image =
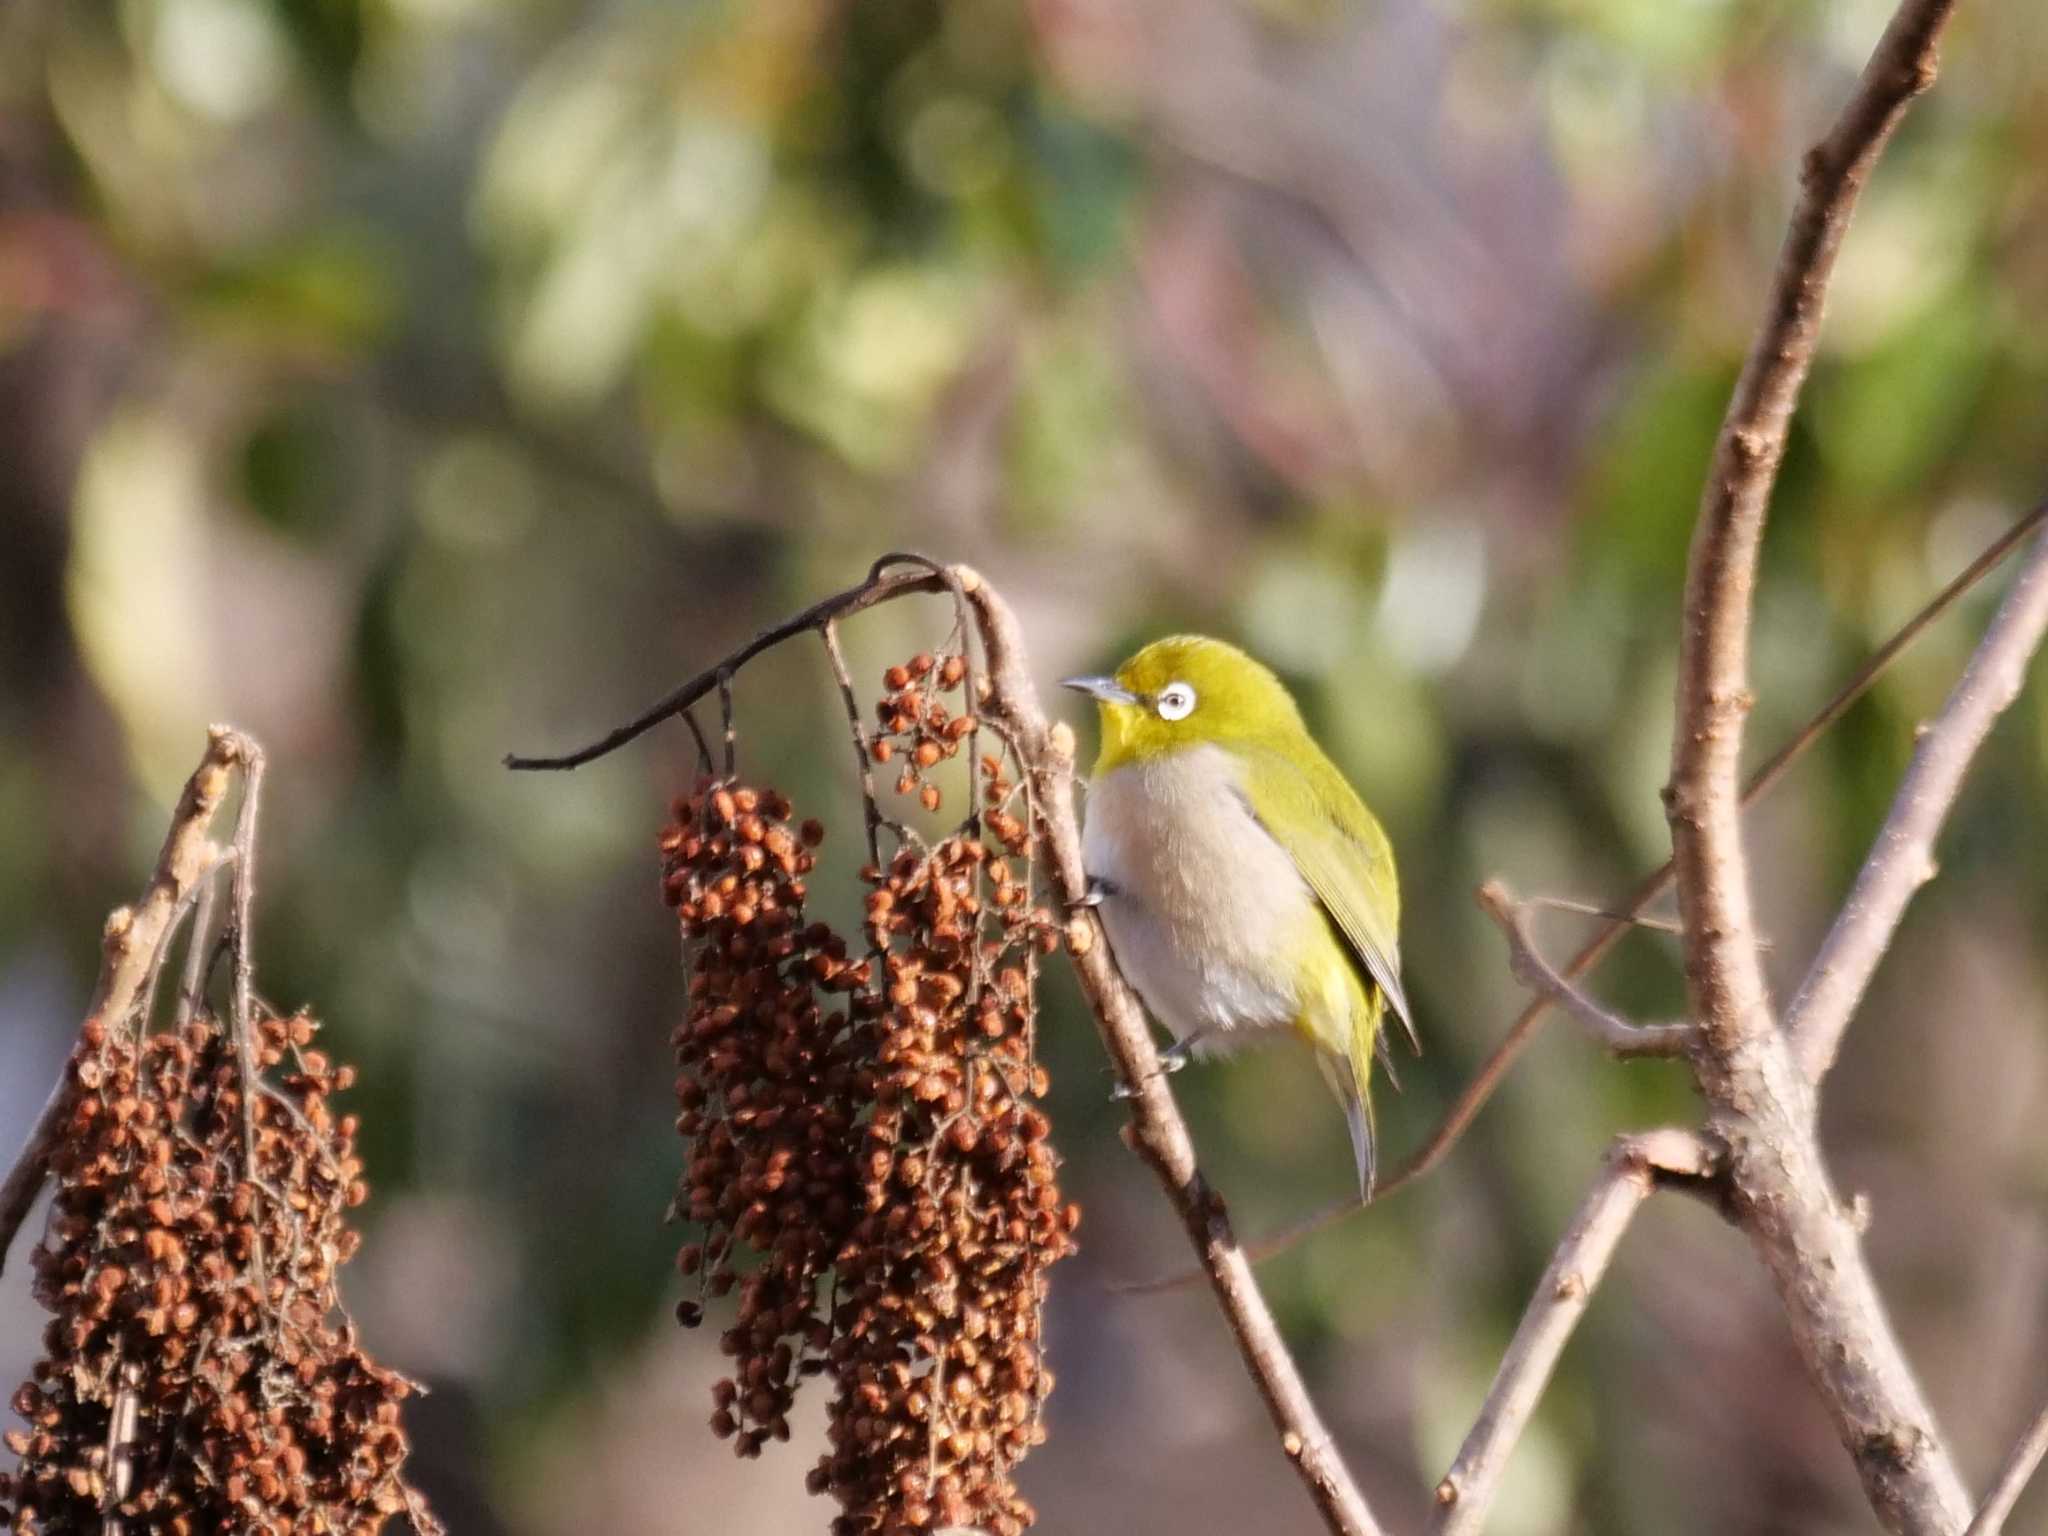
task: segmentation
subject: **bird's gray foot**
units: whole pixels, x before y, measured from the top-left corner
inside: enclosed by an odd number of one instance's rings
[[[1159,1075],[1169,1076],[1182,1070],[1191,1063],[1196,1042],[1193,1037],[1177,1042],[1159,1054]],[[1123,1102],[1135,1096],[1135,1090],[1128,1084],[1119,1081],[1113,1089],[1111,1096],[1112,1102]]]
[[[1116,887],[1108,881],[1099,877],[1089,876],[1083,895],[1074,903],[1078,907],[1092,908],[1099,907],[1106,898],[1116,893]]]

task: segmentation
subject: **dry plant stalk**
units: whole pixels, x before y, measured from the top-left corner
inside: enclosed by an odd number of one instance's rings
[[[699,1296],[677,1309],[686,1327],[702,1322],[705,1301],[738,1290],[736,1316],[719,1340],[734,1369],[714,1384],[712,1429],[745,1457],[790,1434],[788,1412],[804,1375],[831,1376],[830,1447],[807,1481],[839,1502],[838,1536],[968,1527],[1014,1536],[1035,1521],[1011,1471],[1043,1435],[1040,1410],[1053,1378],[1044,1365],[1041,1332],[1047,1268],[1070,1251],[1079,1209],[1061,1202],[1035,1044],[1037,957],[1057,944],[1050,916],[1031,899],[1035,819],[1001,752],[972,763],[980,809],[932,845],[881,811],[864,765],[902,760],[895,791],[936,812],[943,796],[929,772],[979,735],[975,716],[948,708],[972,675],[965,650],[889,668],[874,737],[850,714],[862,762],[869,838],[864,956],[804,911],[822,824],[793,825],[787,798],[707,771],[662,836],[665,898],[676,907],[692,960],[689,1015],[675,1031],[681,1130],[690,1152],[674,1209],[706,1232],[679,1252],[679,1268],[698,1277]],[[884,829],[899,845],[884,863],[878,847]],[[835,667],[850,694],[834,637],[828,637]]]
[[[354,1145],[358,1120],[330,1105],[355,1074],[311,1046],[319,1026],[307,1012],[282,1017],[254,998],[249,941],[261,751],[239,734],[218,729],[183,801],[150,895],[108,924],[108,972],[57,1090],[51,1143],[38,1151],[57,1187],[45,1236],[32,1253],[35,1298],[51,1312],[42,1356],[11,1402],[25,1423],[4,1436],[21,1463],[0,1479],[0,1516],[13,1532],[144,1532],[375,1533],[402,1511],[422,1533],[439,1530],[402,1474],[408,1451],[399,1405],[418,1388],[365,1354],[338,1294],[337,1273],[359,1246],[346,1214],[368,1196]],[[184,977],[168,1019],[153,1019],[157,976],[180,918],[193,918]],[[242,808],[233,847],[216,849],[203,836],[234,766],[242,770]],[[232,914],[218,944],[210,929],[217,875],[231,880]],[[233,961],[229,1000],[216,1006],[208,980],[223,952]]]

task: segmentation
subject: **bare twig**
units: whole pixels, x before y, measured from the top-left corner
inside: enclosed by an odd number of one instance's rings
[[[2000,714],[2018,697],[2031,660],[2048,628],[2048,541],[2037,541],[1939,716],[1924,731],[1885,822],[1834,925],[1787,1012],[1786,1024],[1808,1078],[1817,1082],[1832,1065],[1841,1038],[1913,896],[1935,873],[1934,843],[1975,756]]]
[[[1751,913],[1746,864],[1740,840],[1737,776],[1743,721],[1751,702],[1747,681],[1748,645],[1757,557],[1769,501],[1797,400],[1817,347],[1824,299],[1837,252],[1870,171],[1911,101],[1934,82],[1936,43],[1954,8],[1954,0],[1903,0],[1874,51],[1853,95],[1829,133],[1804,159],[1802,192],[1790,222],[1760,327],[1720,429],[1690,553],[1685,592],[1672,772],[1666,791],[1681,909],[1692,935],[1685,964],[1699,1022],[1724,1054],[1769,1027],[1770,1013]]]
[[[1618,1056],[1680,1056],[1690,1048],[1697,1034],[1689,1023],[1638,1025],[1601,1006],[1550,966],[1533,945],[1519,908],[1503,883],[1490,879],[1476,892],[1479,904],[1501,929],[1508,943],[1511,972],[1525,985],[1561,1005],[1608,1050]]]
[[[2048,1405],[2043,1405],[2003,1464],[1985,1501],[1967,1529],[1964,1536],[1999,1536],[2026,1486],[2048,1452]]]
[[[1702,1180],[1713,1174],[1713,1150],[1694,1132],[1668,1129],[1619,1137],[1555,1249],[1502,1360],[1492,1386],[1452,1466],[1435,1490],[1436,1508],[1428,1527],[1435,1536],[1474,1536],[1481,1530],[1513,1449],[1531,1417],[1570,1336],[1587,1307],[1632,1219],[1662,1177]]]
[[[1691,1011],[1703,1034],[1693,1060],[1716,1133],[1727,1145],[1732,1208],[1770,1272],[1809,1375],[1826,1404],[1880,1523],[1891,1532],[1952,1536],[1967,1520],[1967,1497],[1871,1280],[1855,1223],[1837,1195],[1817,1144],[1812,1089],[1772,1016],[1755,935],[1736,776],[1749,697],[1747,663],[1757,559],[1768,503],[1799,391],[1813,359],[1829,274],[1861,188],[1904,110],[1934,79],[1936,44],[1955,0],[1902,0],[1834,127],[1806,159],[1802,184],[1760,327],[1720,431],[1689,556],[1680,644],[1671,777],[1666,789]]]
[[[1631,928],[1674,936],[1682,935],[1682,926],[1674,920],[1634,914],[1574,898],[1539,895],[1521,899],[1517,904],[1523,908],[1562,912],[1574,915],[1598,918]]]
[[[252,1006],[253,972],[253,904],[255,869],[255,843],[265,765],[263,750],[251,738],[236,736],[237,753],[243,768],[243,784],[233,843],[235,857],[231,880],[232,1037],[240,1075],[239,1109],[243,1134],[244,1176],[254,1191],[265,1191],[258,1155],[256,1107],[261,1076]],[[263,1323],[267,1334],[275,1326],[270,1309],[269,1272],[260,1221],[250,1223],[250,1262],[259,1295],[264,1299]]]
[[[212,819],[226,793],[246,739],[230,728],[216,726],[209,731],[206,753],[182,791],[152,879],[135,906],[119,908],[109,917],[103,936],[103,965],[86,1016],[106,1020],[126,1017],[155,970],[162,947],[192,885],[209,873],[218,852],[207,834]],[[67,1064],[0,1191],[0,1266],[40,1190],[72,1102]]]

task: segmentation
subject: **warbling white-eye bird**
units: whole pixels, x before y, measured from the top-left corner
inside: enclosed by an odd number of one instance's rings
[[[1368,1082],[1376,1049],[1387,1059],[1381,1026],[1390,1009],[1417,1044],[1399,973],[1397,880],[1389,840],[1356,792],[1312,738],[1289,691],[1270,670],[1236,647],[1208,638],[1180,635],[1144,646],[1113,675],[1066,678],[1064,682],[1098,700],[1102,746],[1088,786],[1083,843],[1089,902],[1097,906],[1119,966],[1155,1017],[1177,1037],[1164,1059],[1169,1072],[1196,1056],[1286,1037],[1309,1043],[1347,1115],[1362,1199],[1372,1192],[1376,1143]]]

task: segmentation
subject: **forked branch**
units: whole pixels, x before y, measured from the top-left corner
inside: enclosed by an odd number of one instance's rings
[[[1702,1138],[1689,1131],[1668,1129],[1618,1137],[1601,1170],[1558,1243],[1502,1361],[1487,1397],[1453,1464],[1435,1490],[1435,1510],[1428,1527],[1435,1536],[1476,1536],[1482,1529],[1513,1449],[1533,1414],[1569,1338],[1588,1306],[1633,1218],[1661,1180],[1704,1181],[1714,1174],[1714,1152]]]
[[[1476,893],[1480,906],[1500,928],[1508,944],[1510,970],[1521,983],[1561,1006],[1607,1050],[1619,1057],[1683,1055],[1692,1045],[1697,1032],[1687,1023],[1638,1025],[1601,1006],[1555,969],[1540,955],[1528,933],[1523,911],[1500,880],[1488,880]]]

